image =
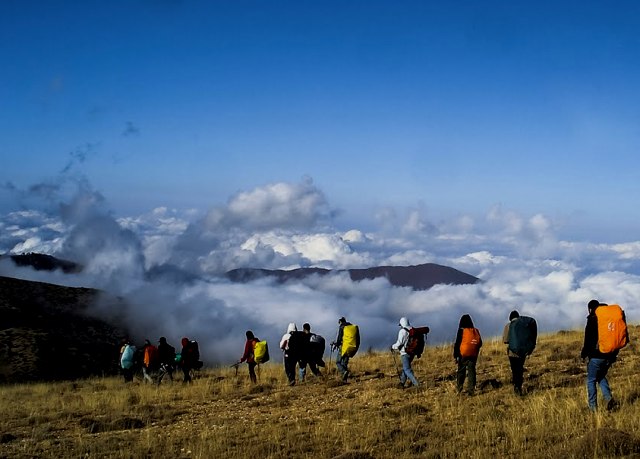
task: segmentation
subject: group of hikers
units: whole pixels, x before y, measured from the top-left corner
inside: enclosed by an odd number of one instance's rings
[[[587,360],[587,377],[586,381],[589,410],[597,411],[597,387],[599,386],[608,411],[616,407],[607,378],[607,372],[617,358],[618,353],[629,341],[624,311],[618,306],[591,300],[588,304],[588,313],[581,358]],[[295,323],[290,323],[280,341],[279,346],[283,354],[284,369],[289,385],[296,385],[296,367],[299,382],[305,381],[307,365],[314,376],[320,376],[324,366],[325,338],[312,332],[310,324],[305,322],[300,332]],[[158,385],[167,373],[171,379],[175,368],[180,366],[184,375],[183,382],[191,382],[190,371],[203,364],[199,360],[197,342],[183,337],[181,353],[177,354],[162,336],[157,347],[146,341],[142,351],[142,369],[145,380],[153,381],[154,376]],[[514,393],[523,396],[525,359],[532,354],[537,344],[537,324],[534,318],[520,315],[517,310],[512,310],[503,331],[502,341],[505,345],[510,366]],[[452,355],[457,364],[456,379],[456,392],[474,395],[476,387],[476,365],[482,345],[482,338],[470,315],[465,313],[460,318]],[[400,354],[401,368],[396,367],[399,379],[398,387],[404,388],[408,381],[413,388],[420,388],[420,383],[412,370],[412,361],[423,354],[429,327],[413,327],[407,317],[401,317],[398,324],[400,328],[396,342],[391,345],[391,351],[394,357],[396,352]],[[347,382],[351,374],[348,367],[350,358],[356,354],[360,345],[359,327],[341,317],[338,321],[338,330],[335,340],[330,343],[332,355],[337,350],[335,365],[343,382]],[[242,357],[233,365],[237,368],[242,363],[247,363],[251,382],[257,384],[256,366],[270,360],[267,342],[257,338],[252,331],[248,329]],[[121,363],[125,381],[132,381],[136,348],[126,341],[121,348]]]
[[[625,313],[619,305],[614,304],[610,305],[594,299],[587,304],[588,313],[583,345],[580,356],[587,361],[587,376],[586,380],[588,407],[594,413],[597,409],[597,389],[599,385],[608,412],[616,407],[617,403],[612,394],[607,377],[608,370],[617,358],[619,351],[629,343],[629,339]],[[537,341],[537,324],[534,318],[520,315],[516,309],[509,314],[509,320],[503,331],[502,341],[505,345],[510,365],[514,394],[523,395],[524,372],[525,359],[534,351]],[[466,392],[470,395],[474,395],[476,384],[476,364],[482,345],[482,340],[479,330],[475,328],[470,315],[464,314],[460,319],[453,349],[453,357],[457,363],[456,382],[457,393],[462,393],[467,380]],[[411,368],[413,358],[421,355],[425,342],[418,337],[429,332],[429,327],[413,328],[406,317],[402,317],[399,322],[400,329],[397,341],[391,346],[391,350],[400,352],[402,363],[399,386],[403,389],[408,379],[415,388],[420,385]]]
[[[185,337],[181,339],[182,350],[177,354],[175,347],[169,344],[165,337],[160,337],[157,346],[153,344],[147,339],[142,347],[138,348],[127,338],[123,339],[120,348],[120,365],[125,382],[133,381],[134,373],[141,368],[144,382],[155,383],[159,385],[166,375],[173,382],[173,373],[179,368],[183,373],[183,383],[192,382],[191,372],[202,367],[203,363],[200,359],[199,347],[197,341]]]

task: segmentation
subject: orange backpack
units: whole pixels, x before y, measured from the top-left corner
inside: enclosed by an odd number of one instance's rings
[[[624,313],[619,305],[600,305],[595,310],[598,326],[598,350],[602,353],[608,353],[616,351],[626,346],[629,341],[627,327]]]
[[[463,328],[462,339],[460,345],[460,355],[464,358],[478,357],[481,344],[481,337],[478,328]]]
[[[156,346],[152,345],[146,345],[144,352],[143,362],[146,367],[153,369],[158,363],[158,350]]]

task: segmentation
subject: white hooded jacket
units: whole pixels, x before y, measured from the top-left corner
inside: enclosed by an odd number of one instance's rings
[[[408,319],[405,317],[400,317],[399,325],[401,328],[398,333],[398,337],[396,342],[392,345],[392,349],[399,350],[401,355],[407,354],[405,350],[406,345],[409,337],[409,332],[408,330],[411,326]]]
[[[281,341],[280,342],[280,348],[284,351],[288,350],[289,348],[289,341],[292,332],[297,331],[297,328],[295,323],[290,323],[288,326],[287,331],[282,337]]]

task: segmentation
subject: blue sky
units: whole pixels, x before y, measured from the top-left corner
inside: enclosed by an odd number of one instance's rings
[[[630,230],[640,229],[631,216],[640,190],[637,182],[640,102],[637,82],[640,78],[640,8],[635,2],[617,2],[615,6],[580,2],[539,2],[528,6],[504,2],[273,2],[213,2],[167,1],[55,3],[4,1],[0,18],[0,57],[3,62],[0,96],[6,108],[0,118],[3,179],[23,188],[58,174],[75,154],[85,159],[79,169],[111,202],[115,212],[126,215],[163,205],[206,208],[243,189],[310,176],[350,221],[366,217],[364,211],[381,205],[410,206],[420,202],[437,212],[483,212],[497,203],[530,214],[541,212],[573,221],[578,214],[587,226],[600,220],[618,221]]]
[[[539,317],[542,329],[580,326],[590,298],[629,305],[632,319],[640,300],[640,223],[637,218],[640,118],[640,5],[636,2],[380,2],[124,1],[46,2],[6,0],[0,3],[0,185],[0,252],[44,252],[78,260],[88,268],[80,277],[53,277],[55,282],[104,288],[140,301],[140,312],[150,300],[170,318],[177,303],[197,314],[219,313],[189,327],[196,334],[206,324],[230,330],[234,324],[255,322],[255,298],[271,298],[263,319],[279,332],[291,319],[333,329],[337,317],[350,314],[370,328],[369,344],[378,344],[387,327],[409,311],[414,319],[453,328],[464,311],[492,333],[499,333],[503,324],[494,321],[516,307]],[[164,291],[165,285],[148,284],[144,271],[168,264],[213,280],[226,270],[246,266],[283,269],[304,266],[341,268],[427,263],[450,265],[484,279],[479,286],[410,293],[376,283],[351,286],[340,279],[287,288],[261,285],[241,292],[222,281]],[[41,273],[26,273],[0,264],[0,273],[44,280]]]

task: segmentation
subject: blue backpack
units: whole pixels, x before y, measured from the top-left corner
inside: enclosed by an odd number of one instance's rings
[[[121,358],[121,367],[124,369],[130,369],[134,366],[135,356],[136,347],[132,345],[128,344],[124,348]]]

